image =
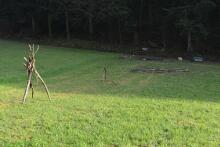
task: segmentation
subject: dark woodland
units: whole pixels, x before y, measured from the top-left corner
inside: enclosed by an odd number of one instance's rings
[[[114,51],[129,51],[142,48],[151,48],[159,52],[172,53],[197,53],[209,55],[218,55],[220,52],[220,0],[93,0],[5,0],[0,0],[0,37],[4,38],[21,40],[30,39],[41,41],[52,40],[57,44],[58,40],[62,40],[62,45],[74,44],[73,47],[80,47],[95,48],[104,50],[110,48]],[[93,44],[104,44],[104,46]],[[89,44],[87,47],[85,44]]]

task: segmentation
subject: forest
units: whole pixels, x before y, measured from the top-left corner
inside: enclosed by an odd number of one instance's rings
[[[94,1],[88,0],[0,0],[0,34],[1,38],[9,38],[22,39],[27,38],[42,39],[65,39],[70,42],[73,39],[85,40],[113,44],[117,46],[124,46],[141,48],[148,47],[159,49],[160,51],[183,52],[196,52],[205,54],[216,55],[220,53],[219,49],[220,45],[219,41],[220,37],[220,1],[216,0],[143,0],[98,0]]]

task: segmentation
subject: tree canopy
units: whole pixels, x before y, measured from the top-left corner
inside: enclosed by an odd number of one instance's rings
[[[149,46],[149,42],[156,44],[159,48],[187,51],[197,51],[213,53],[219,52],[220,43],[218,43],[220,31],[220,2],[217,0],[160,0],[98,0],[94,1],[88,0],[0,0],[0,35],[2,36],[6,34],[23,37],[31,36],[32,37],[40,36],[52,38],[62,37],[67,39],[76,38],[110,42],[116,44],[126,44],[140,46]]]

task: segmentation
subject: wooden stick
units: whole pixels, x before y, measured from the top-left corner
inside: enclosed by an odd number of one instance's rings
[[[26,57],[25,56],[24,59],[27,63],[28,61]]]
[[[34,88],[32,86],[31,90],[32,88],[32,98],[34,98]]]
[[[104,66],[104,75],[103,76],[105,82],[107,79],[107,70]]]
[[[36,69],[34,69],[34,71],[37,76],[41,81],[45,89],[48,96],[49,100],[51,100],[50,95],[48,88],[46,84]]]
[[[30,44],[29,45],[30,52],[32,49],[32,48]]]
[[[27,67],[26,63],[23,63],[24,66]]]
[[[38,86],[39,81],[39,77],[35,74],[36,83]]]
[[[23,98],[23,104],[25,104],[27,95],[28,95],[29,90],[31,82],[32,74],[32,72],[30,72],[28,76],[27,87],[26,86],[25,92]]]
[[[37,49],[34,54],[34,55],[38,52],[39,48],[39,44],[37,48]]]
[[[31,80],[30,87],[32,90],[32,98],[34,98],[34,90],[33,85]]]

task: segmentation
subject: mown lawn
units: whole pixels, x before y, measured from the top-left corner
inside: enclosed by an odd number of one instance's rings
[[[177,147],[192,146],[200,146],[215,147],[220,146],[220,64],[214,63],[191,63],[186,61],[180,62],[173,60],[166,60],[162,62],[150,62],[125,59],[120,59],[118,54],[100,52],[65,48],[42,46],[37,56],[37,68],[47,83],[52,95],[52,101],[49,102],[46,94],[40,84],[35,85],[37,88],[34,100],[29,96],[25,105],[21,104],[23,94],[26,82],[26,74],[22,65],[24,53],[28,50],[27,46],[23,43],[0,40],[0,146],[108,146],[173,146]],[[129,70],[138,66],[172,68],[187,68],[191,71],[188,73],[174,73],[157,74],[131,73]],[[108,71],[108,82],[103,82],[103,67],[107,67]]]

